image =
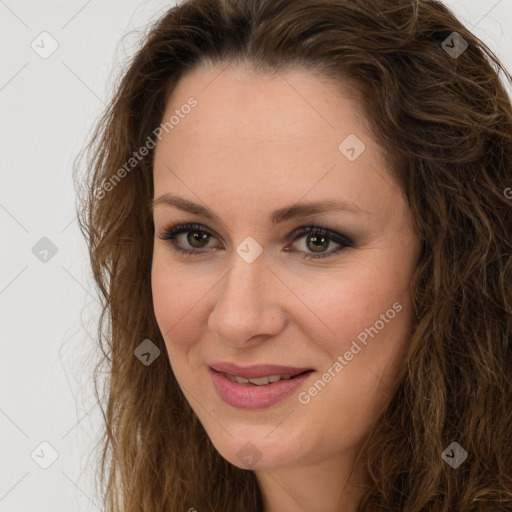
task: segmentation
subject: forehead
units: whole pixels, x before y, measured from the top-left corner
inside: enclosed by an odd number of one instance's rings
[[[193,96],[198,103],[186,123],[182,123],[181,129],[174,129],[170,137],[181,143],[192,142],[190,135],[196,135],[196,142],[228,144],[233,140],[250,146],[274,141],[279,142],[302,143],[306,140],[317,143],[322,141],[335,143],[347,128],[357,131],[363,136],[367,135],[360,106],[349,88],[318,77],[303,69],[293,69],[285,72],[259,73],[243,65],[229,64],[219,64],[214,66],[196,68],[189,72],[179,81],[168,102],[164,119],[167,119]]]
[[[220,192],[227,187],[239,194],[246,192],[251,195],[289,202],[297,201],[306,193],[308,200],[323,199],[326,192],[338,191],[343,199],[362,202],[361,207],[368,210],[369,203],[387,200],[385,184],[394,186],[385,171],[382,151],[372,139],[365,125],[361,107],[352,89],[316,76],[307,70],[298,69],[272,74],[258,73],[244,66],[229,64],[220,64],[212,67],[197,68],[189,72],[179,81],[168,102],[162,123],[178,114],[179,120],[157,145],[155,156],[155,195],[176,187],[185,192],[202,192],[207,184],[210,191]],[[364,151],[353,162],[340,151],[340,144],[354,135],[364,146]],[[183,108],[192,97],[198,102],[193,109]]]

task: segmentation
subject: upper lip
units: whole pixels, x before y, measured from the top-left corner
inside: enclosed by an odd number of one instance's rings
[[[303,368],[269,364],[262,364],[242,367],[233,363],[225,362],[219,362],[208,365],[215,371],[220,372],[227,373],[231,375],[246,378],[255,378],[264,377],[272,375],[296,375],[312,369],[304,367]]]

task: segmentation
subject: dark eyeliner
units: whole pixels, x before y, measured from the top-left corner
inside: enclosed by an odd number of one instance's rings
[[[194,223],[185,223],[164,229],[158,236],[159,240],[168,241],[173,249],[185,255],[196,256],[206,252],[203,250],[191,248],[186,249],[179,246],[175,242],[177,235],[191,231],[205,233],[213,237],[215,235],[206,226]]]
[[[338,253],[348,247],[354,247],[354,242],[349,238],[343,235],[319,225],[311,225],[309,226],[302,226],[293,231],[287,238],[288,241],[294,241],[308,234],[313,234],[326,237],[329,240],[339,245],[339,248],[322,253],[305,253],[298,257],[305,259],[316,259],[328,257]],[[292,249],[287,249],[287,251],[300,253],[300,251]]]
[[[353,247],[354,243],[351,239],[343,235],[319,225],[300,226],[287,236],[287,242],[293,242],[302,237],[309,234],[324,236],[329,240],[339,245],[339,247],[324,253],[305,253],[298,257],[305,259],[316,259],[328,257],[333,255],[348,247]],[[176,244],[175,240],[178,235],[186,232],[193,231],[207,234],[214,237],[213,232],[203,225],[195,223],[186,223],[177,225],[164,229],[158,236],[159,240],[168,241],[172,248],[181,254],[193,256],[200,256],[206,253],[209,248],[202,249],[192,248],[183,248]],[[304,251],[294,249],[286,248],[287,252],[303,253]]]

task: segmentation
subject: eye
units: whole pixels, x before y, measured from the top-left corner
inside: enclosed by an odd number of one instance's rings
[[[300,257],[306,259],[315,259],[328,257],[343,250],[345,248],[354,246],[353,240],[339,233],[325,228],[321,226],[303,226],[294,231],[287,239],[295,241],[305,238],[304,242],[302,246],[311,253],[307,252]],[[328,252],[325,252],[333,242],[338,247]],[[300,249],[299,252],[305,252]]]
[[[181,253],[189,255],[195,255],[202,251],[199,249],[204,249],[209,241],[213,234],[209,229],[202,225],[198,224],[181,224],[166,229],[162,234],[158,235],[158,238],[164,241],[168,241],[172,247],[172,248]],[[192,247],[190,248],[184,248],[179,242],[181,237],[183,239]]]
[[[328,257],[339,252],[347,247],[353,247],[354,243],[350,238],[321,226],[303,226],[292,232],[286,240],[295,242],[300,239],[304,238],[303,246],[306,250],[285,248],[284,250],[288,252],[295,252],[304,253],[300,258],[307,259],[315,259]],[[158,238],[164,241],[168,241],[173,249],[185,255],[196,256],[204,255],[207,251],[203,250],[213,248],[207,245],[215,235],[205,226],[198,224],[182,224],[167,228],[162,233],[158,235]],[[326,252],[332,243],[339,246],[333,250]],[[185,243],[189,247],[184,247]]]

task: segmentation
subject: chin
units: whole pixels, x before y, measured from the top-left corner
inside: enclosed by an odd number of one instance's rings
[[[243,434],[238,435],[234,432],[232,437],[223,430],[219,432],[211,433],[207,430],[208,435],[214,446],[221,456],[232,464],[242,469],[258,470],[271,469],[293,465],[297,462],[297,446],[304,446],[303,442],[288,435],[284,432],[278,436],[269,437],[269,432],[273,431],[266,426],[251,426],[243,425],[239,428]]]

